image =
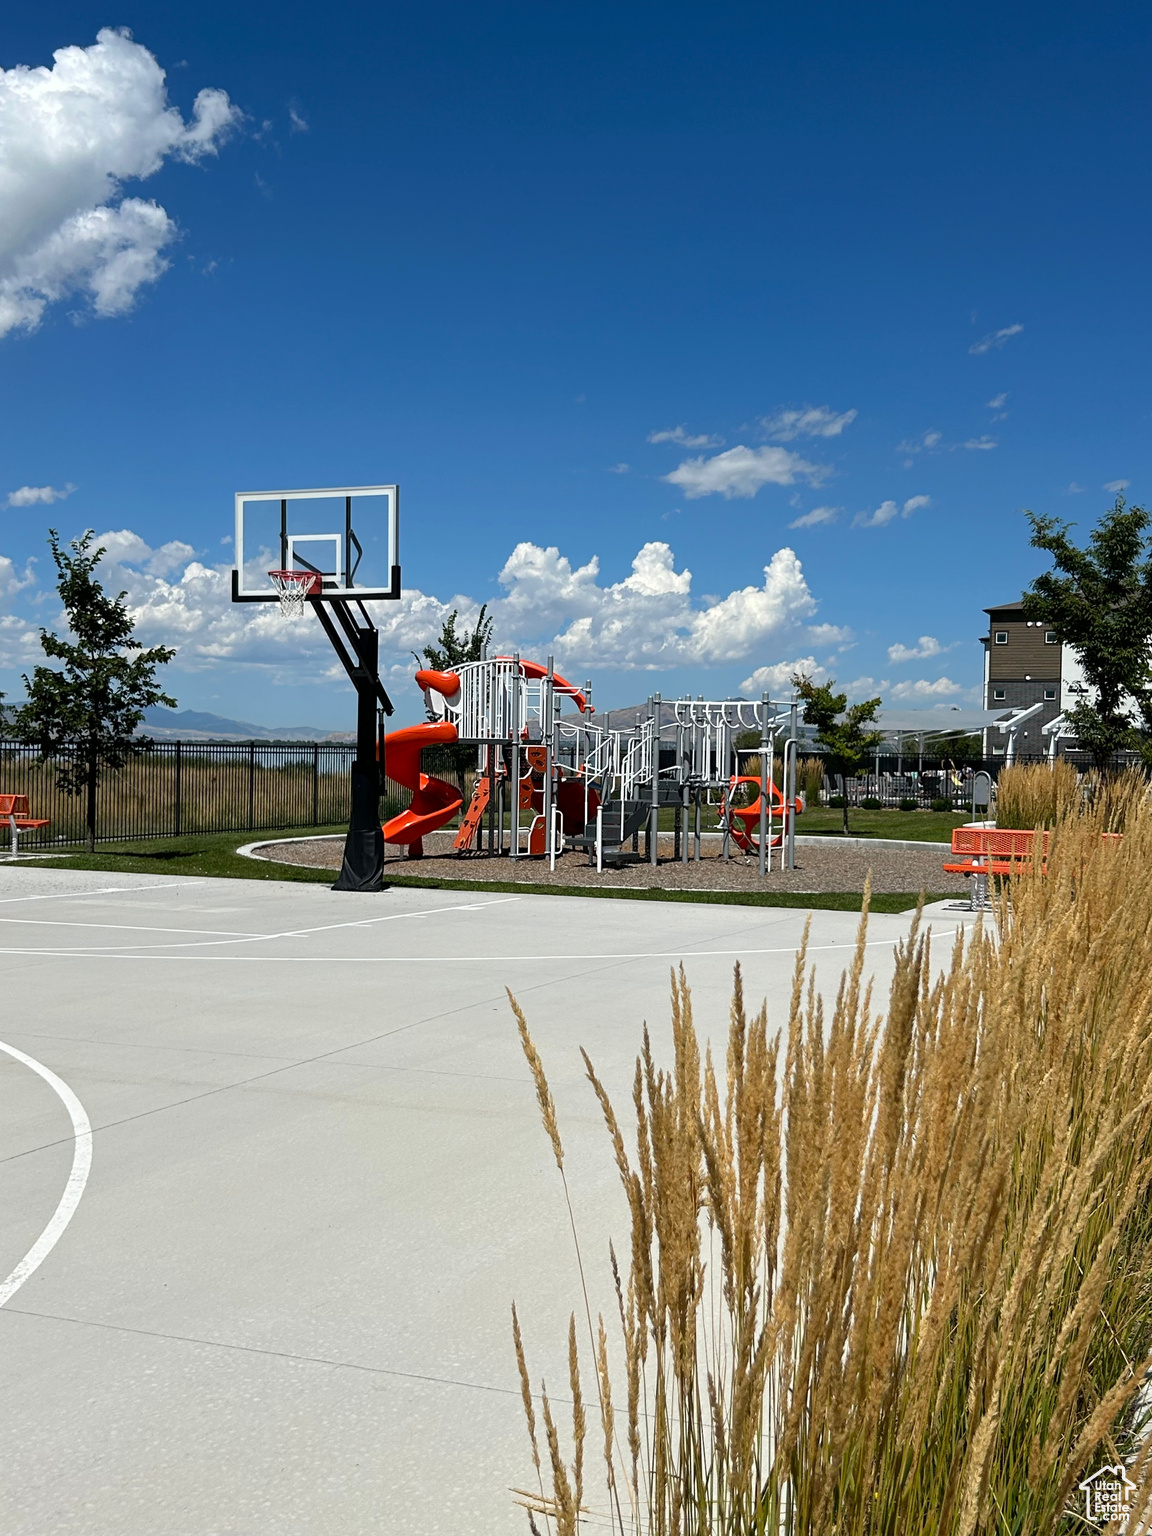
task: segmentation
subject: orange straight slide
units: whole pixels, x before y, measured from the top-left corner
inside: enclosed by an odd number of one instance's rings
[[[421,752],[426,746],[456,743],[457,728],[450,720],[403,728],[384,737],[385,773],[388,778],[412,791],[412,799],[407,809],[382,825],[385,842],[409,845],[409,857],[420,857],[423,851],[420,839],[449,822],[461,808],[462,796],[455,786],[421,771]]]

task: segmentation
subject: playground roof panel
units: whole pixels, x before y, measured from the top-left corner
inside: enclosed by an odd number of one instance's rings
[[[887,733],[935,734],[978,731],[1007,716],[1011,710],[976,710],[943,709],[939,710],[880,710],[877,717],[877,727]]]

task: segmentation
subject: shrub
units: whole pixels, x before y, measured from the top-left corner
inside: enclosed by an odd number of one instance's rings
[[[834,794],[827,797],[825,803],[829,808],[843,809],[847,803],[846,798],[842,795]]]
[[[916,811],[919,807],[918,799],[906,797],[899,800],[899,809],[903,812],[909,812]]]
[[[512,1328],[536,1476],[518,1500],[559,1536],[590,1528],[633,1533],[883,1536],[1042,1536],[1081,1525],[1065,1518],[1079,1481],[1104,1462],[1123,1461],[1137,1490],[1128,1529],[1147,1529],[1152,1453],[1140,1394],[1152,1347],[1152,945],[1130,939],[1152,931],[1152,815],[1130,796],[1124,840],[1105,843],[1103,805],[1058,826],[1043,875],[1032,867],[1013,879],[990,927],[962,930],[942,971],[917,920],[896,953],[886,1017],[880,1027],[865,975],[866,910],[853,963],[840,988],[810,985],[804,948],[773,1006],[786,1029],[770,1032],[767,1004],[747,1012],[738,968],[728,1028],[701,1039],[683,969],[672,980],[671,1064],[661,1069],[645,1028],[626,1125],[586,1054],[583,1066],[602,1113],[627,1208],[622,1252],[600,1284],[577,1257],[584,1291],[612,1298],[609,1322],[583,1300],[569,1322],[563,1396],[572,1398],[572,1459],[548,1393],[536,1397],[516,1308]],[[545,1126],[568,1198],[561,1130],[543,1066],[519,1006],[513,1005]],[[538,1280],[550,1312],[555,1288],[546,1266]],[[599,1422],[590,1442],[584,1403]]]
[[[875,796],[865,796],[860,803],[862,808],[869,810],[879,810],[883,808],[883,803],[881,799]]]
[[[950,798],[942,797],[933,799],[930,807],[933,812],[950,812],[954,809]]]

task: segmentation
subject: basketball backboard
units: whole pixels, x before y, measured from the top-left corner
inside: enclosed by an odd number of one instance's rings
[[[322,581],[312,600],[398,600],[401,594],[399,555],[399,494],[397,485],[237,493],[235,497],[235,564],[232,576],[232,600],[239,602],[277,602],[280,596],[270,574],[274,571],[312,572]]]

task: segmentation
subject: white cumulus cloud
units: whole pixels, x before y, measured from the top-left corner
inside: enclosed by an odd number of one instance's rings
[[[806,676],[818,685],[827,681],[829,676],[827,670],[818,664],[812,655],[789,662],[782,662],[759,667],[739,684],[741,694],[753,696],[768,692],[772,697],[790,696],[792,692],[791,680],[794,675]]]
[[[928,495],[917,495],[905,500],[902,507],[895,500],[887,499],[871,513],[859,513],[853,520],[853,526],[868,528],[885,526],[898,517],[907,518],[920,509],[931,504]]]
[[[723,437],[707,434],[690,434],[682,423],[674,428],[655,431],[648,435],[647,442],[651,444],[671,443],[690,448],[708,448],[720,446],[723,442]]]
[[[819,506],[793,520],[789,525],[789,529],[800,529],[818,526],[833,522],[842,508],[834,506]]]
[[[851,628],[846,626],[838,626],[828,623],[808,626],[807,633],[811,641],[818,645],[833,647],[843,650],[851,648],[855,643],[855,635]]]
[[[23,590],[34,586],[36,581],[35,561],[30,559],[26,564],[23,571],[19,571],[11,559],[0,555],[0,597],[10,597]]]
[[[763,585],[743,587],[699,609],[691,602],[691,572],[676,571],[672,549],[664,542],[648,542],[633,560],[631,575],[619,582],[601,586],[597,558],[574,570],[557,548],[524,543],[516,547],[499,576],[508,594],[494,606],[498,628],[520,637],[523,644],[588,664],[647,670],[691,663],[713,665],[742,658],[771,637],[789,633],[816,609],[797,558],[791,549],[778,550],[764,570]]]
[[[9,557],[0,555],[0,666],[26,669],[42,658],[39,625],[25,613],[20,612],[21,595],[27,589],[34,593],[36,582],[35,562],[30,560],[21,572]]]
[[[984,433],[980,438],[971,438],[965,441],[963,445],[966,450],[988,451],[998,447],[998,441]]]
[[[490,604],[497,644],[542,659],[551,652],[560,667],[635,670],[727,664],[802,639],[816,605],[794,551],[779,549],[762,571],[763,579],[711,600],[693,601],[691,571],[677,569],[673,550],[664,542],[650,542],[637,551],[629,573],[617,582],[602,582],[598,558],[576,566],[557,548],[523,542],[515,547],[498,576],[504,594]],[[318,681],[342,675],[318,623],[286,623],[274,604],[231,604],[229,565],[207,563],[190,544],[175,539],[155,548],[129,528],[102,532],[96,542],[107,550],[99,572],[108,591],[124,590],[142,643],[175,645],[177,670],[196,671],[242,663],[261,668],[270,681]],[[399,602],[370,605],[381,635],[381,655],[397,680],[411,678],[411,654],[435,639],[450,610],[457,609],[465,623],[474,623],[480,602],[466,593],[442,598],[410,587]],[[0,565],[0,664],[13,664],[35,649],[34,606],[21,614],[21,603],[42,605],[47,593],[36,593],[32,566],[20,577],[9,563]],[[841,643],[848,632],[829,625],[811,626],[809,643]],[[60,616],[43,621],[59,628]]]
[[[889,685],[886,679],[877,680],[865,674],[844,685],[844,692],[848,695],[850,702],[860,701],[884,694],[887,690]]]
[[[1130,483],[1129,479],[1117,479],[1104,483],[1102,488],[1110,493],[1117,494],[1121,493],[1129,487]]]
[[[923,679],[911,680],[898,683],[892,688],[892,698],[902,701],[933,701],[965,693],[964,686],[944,676],[933,681]]]
[[[779,447],[748,448],[742,444],[710,458],[699,457],[686,460],[662,479],[681,488],[688,500],[719,493],[726,497],[752,498],[764,484],[790,485],[802,480],[814,486],[822,483],[831,472],[827,467],[808,462],[798,455]]]
[[[992,350],[1002,348],[1008,340],[1022,332],[1025,326],[1021,323],[1015,323],[987,334],[969,347],[969,353],[973,355],[980,355],[985,354]]]
[[[922,634],[914,647],[910,647],[897,643],[889,647],[887,653],[890,663],[902,663],[914,660],[928,659],[942,654],[952,647],[943,647],[935,637]]]
[[[208,87],[197,94],[190,123],[167,100],[164,72],[151,53],[124,31],[105,28],[91,47],[71,46],[55,51],[53,68],[18,66],[0,72],[0,334],[38,326],[48,305],[74,294],[85,294],[97,316],[114,316],[131,308],[142,285],[156,280],[168,267],[163,252],[176,236],[176,224],[157,202],[122,196],[124,182],[151,177],[169,157],[192,163],[214,153],[241,116],[224,91]]]
[[[50,485],[37,487],[25,485],[9,493],[5,505],[10,508],[31,506],[41,504],[49,505],[66,498],[76,490],[75,484],[67,483],[63,488],[57,488]]]
[[[838,414],[826,406],[806,406],[799,408],[783,409],[770,416],[761,418],[761,424],[768,438],[777,442],[790,441],[800,436],[829,438],[839,436],[856,418],[858,411],[854,408]]]

